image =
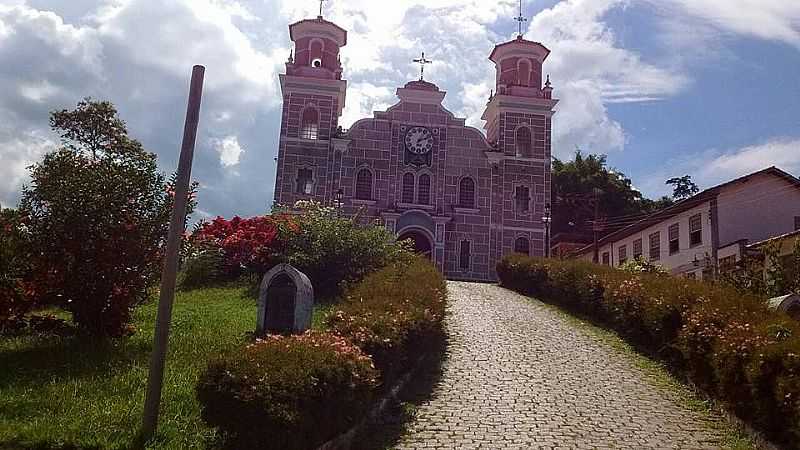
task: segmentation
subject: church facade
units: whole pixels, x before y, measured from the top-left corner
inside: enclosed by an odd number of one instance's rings
[[[411,239],[417,251],[429,256],[448,279],[495,281],[495,265],[504,255],[515,252],[541,256],[545,254],[546,228],[543,220],[550,197],[551,145],[551,122],[556,102],[549,81],[542,85],[542,64],[550,52],[542,44],[519,38],[496,46],[489,57],[497,68],[496,87],[483,115],[485,132],[465,125],[465,119],[456,117],[442,105],[446,93],[421,77],[397,89],[398,102],[393,106],[354,123],[349,130],[343,130],[338,122],[345,104],[347,89],[339,54],[347,42],[347,31],[319,16],[289,26],[294,51],[280,77],[283,101],[274,203],[289,206],[300,200],[313,200],[338,207],[343,215],[356,216],[363,220],[376,220],[403,239]]]

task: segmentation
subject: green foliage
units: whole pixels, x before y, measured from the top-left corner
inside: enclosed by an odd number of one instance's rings
[[[373,358],[385,381],[408,368],[414,357],[424,353],[436,340],[441,338],[445,308],[446,290],[444,279],[437,269],[428,261],[415,256],[408,256],[379,271],[369,275],[361,282],[346,291],[343,301],[337,306],[337,310],[328,317],[328,325],[334,332],[344,336],[357,345]]]
[[[402,256],[405,249],[397,243],[393,234],[378,224],[359,225],[357,217],[351,219],[338,216],[335,210],[313,202],[303,202],[296,205],[302,212],[295,217],[300,230],[286,235],[287,242],[285,260],[306,274],[312,282],[318,300],[329,301],[339,296],[345,286],[359,281],[372,272],[386,266]]]
[[[590,154],[586,156],[578,149],[572,161],[562,161],[554,158],[552,177],[553,234],[564,232],[591,232],[589,221],[594,219],[594,211],[593,202],[595,189],[600,189],[598,210],[601,217],[611,218],[651,212],[672,205],[672,200],[666,197],[656,201],[649,200],[643,197],[641,193],[632,186],[631,180],[618,170],[608,168],[606,156]]]
[[[673,198],[677,200],[682,200],[690,197],[698,193],[699,189],[695,183],[691,179],[691,175],[687,175],[680,177],[676,177],[668,179],[665,184],[673,186]]]
[[[88,99],[80,102],[75,110],[54,112],[51,118],[52,128],[62,136],[64,147],[47,155],[31,168],[31,185],[24,188],[20,208],[27,217],[33,257],[31,261],[39,302],[63,306],[72,313],[74,322],[86,332],[96,335],[119,335],[125,332],[133,307],[146,299],[148,287],[158,279],[173,201],[174,191],[157,169],[156,156],[144,150],[139,142],[128,137],[125,125],[117,116],[115,108],[109,102],[94,102]],[[189,206],[190,212],[195,203],[191,199]]]
[[[721,281],[743,293],[767,297],[774,297],[794,293],[800,294],[800,239],[795,239],[791,253],[781,256],[780,242],[770,242],[761,247],[759,253],[753,254],[747,254],[737,263],[737,267],[732,270],[725,272],[721,275]]]
[[[226,433],[231,448],[266,448],[303,450],[316,447],[351,427],[362,418],[370,405],[379,374],[373,367],[370,358],[344,339],[327,333],[312,331],[300,336],[270,336],[222,358],[212,361],[198,382],[197,395],[203,407],[203,417],[210,425],[218,427]]]
[[[636,258],[628,261],[620,266],[619,269],[631,273],[647,273],[668,275],[669,271],[662,266],[640,258]]]
[[[710,394],[728,405],[735,413],[789,448],[797,448],[800,436],[800,325],[782,313],[768,311],[762,297],[741,294],[730,287],[648,273],[633,273],[578,261],[538,260],[517,255],[505,258],[497,265],[498,275],[504,286],[533,295],[614,329],[639,348],[666,361],[673,370],[687,377]]]
[[[29,285],[25,283],[25,277],[29,274],[28,235],[27,228],[23,218],[18,211],[0,208],[0,334],[8,333],[24,326],[24,316],[34,305],[29,291]]]

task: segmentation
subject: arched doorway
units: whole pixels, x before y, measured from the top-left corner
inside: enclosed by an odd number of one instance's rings
[[[432,244],[430,238],[423,232],[416,230],[410,230],[400,234],[398,240],[402,241],[405,240],[411,240],[414,252],[424,256],[429,259],[431,259],[432,251]]]

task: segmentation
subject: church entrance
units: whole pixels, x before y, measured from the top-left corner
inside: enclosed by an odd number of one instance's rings
[[[402,241],[405,240],[411,240],[414,252],[431,260],[432,250],[432,244],[429,237],[424,232],[413,230],[411,231],[404,232],[399,236],[398,240]]]

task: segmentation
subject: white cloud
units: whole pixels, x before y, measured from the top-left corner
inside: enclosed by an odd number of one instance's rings
[[[29,180],[27,167],[40,160],[46,152],[54,150],[57,144],[47,136],[34,132],[24,134],[12,133],[12,130],[0,129],[0,140],[3,144],[3,149],[0,156],[0,202],[5,208],[16,203],[19,187]]]
[[[222,139],[214,139],[212,145],[219,154],[220,163],[225,167],[235,166],[239,164],[242,154],[244,151],[239,143],[237,136],[229,136]]]
[[[773,165],[793,174],[800,174],[800,138],[781,137],[772,139],[764,143],[745,147],[737,150],[721,153],[698,165],[699,173],[698,178],[708,183],[715,183],[724,181],[754,172]]]

